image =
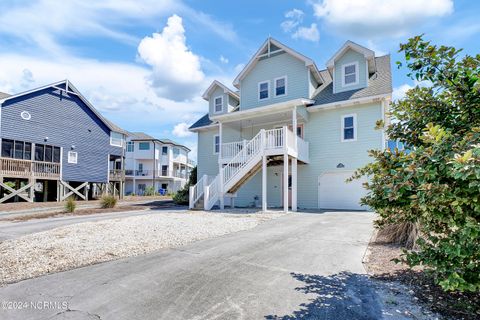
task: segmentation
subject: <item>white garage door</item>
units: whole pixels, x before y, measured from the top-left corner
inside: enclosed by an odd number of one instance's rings
[[[361,206],[359,202],[361,197],[363,197],[366,193],[366,191],[361,184],[366,180],[355,180],[348,183],[344,181],[353,175],[353,171],[344,171],[342,172],[338,172],[326,173],[320,176],[318,180],[319,185],[318,190],[318,198],[319,208],[324,209],[362,210],[366,210],[367,208]]]

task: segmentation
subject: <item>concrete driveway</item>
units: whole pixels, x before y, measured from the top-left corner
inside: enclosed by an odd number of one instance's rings
[[[163,250],[149,255],[129,258],[27,280],[0,288],[0,302],[24,302],[22,310],[11,310],[15,305],[3,303],[0,318],[7,319],[248,319],[382,319],[381,303],[378,294],[364,275],[365,271],[361,262],[373,230],[372,221],[375,215],[364,212],[330,212],[321,214],[309,213],[292,214],[266,222],[253,229],[199,242],[173,250]]]

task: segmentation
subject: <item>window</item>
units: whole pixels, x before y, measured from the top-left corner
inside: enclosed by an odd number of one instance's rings
[[[274,81],[275,85],[275,95],[276,97],[286,95],[287,93],[286,87],[287,85],[287,78],[285,75],[284,77],[278,78],[277,77]]]
[[[140,142],[139,145],[139,150],[149,150],[150,148],[150,143],[148,142]]]
[[[110,145],[115,146],[123,147],[123,134],[117,132],[113,132],[113,130],[110,134]]]
[[[345,65],[342,66],[342,71],[343,75],[342,80],[342,85],[345,86],[353,85],[358,84],[359,80],[358,69],[358,62],[357,62]]]
[[[178,148],[173,148],[173,155],[174,157],[178,157],[180,153],[180,149]]]
[[[11,140],[2,139],[2,157],[13,158],[14,150],[14,142],[15,141]]]
[[[126,151],[129,152],[133,152],[134,150],[134,142],[130,141],[128,142],[127,143],[127,147]]]
[[[139,172],[143,172],[143,165],[144,164],[140,163],[138,165],[138,170]]]
[[[24,142],[22,141],[15,141],[14,146],[15,144],[15,148],[14,157],[16,159],[24,159]]]
[[[259,100],[269,99],[269,81],[264,81],[266,82],[261,82],[258,84],[259,96]]]
[[[219,113],[223,111],[223,97],[221,96],[217,97],[215,97],[214,102],[214,111],[215,113]]]
[[[45,146],[45,154],[44,161],[47,162],[52,162],[53,158],[53,148],[54,147],[46,145],[48,146]]]
[[[167,146],[163,146],[162,149],[162,155],[168,155],[168,147]]]
[[[168,165],[162,165],[162,176],[168,176]]]
[[[68,163],[75,164],[77,164],[78,160],[78,156],[77,152],[73,151],[69,151],[68,154]]]
[[[31,159],[32,144],[29,142],[25,142],[24,147],[24,159],[29,160]],[[59,148],[58,148],[59,150],[61,149]],[[60,162],[59,160],[58,162]]]
[[[214,154],[218,154],[220,149],[220,139],[219,135],[215,135],[214,138]]]
[[[44,145],[38,144],[35,145],[35,149],[34,160],[37,161],[44,161]]]
[[[60,147],[54,147],[53,152],[53,162],[56,163],[60,163],[61,154],[61,150]]]
[[[355,141],[356,139],[356,115],[346,115],[342,117],[342,141]]]

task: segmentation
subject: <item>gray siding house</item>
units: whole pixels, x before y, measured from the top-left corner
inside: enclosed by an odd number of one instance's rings
[[[106,192],[123,195],[124,181],[124,161],[125,131],[113,124],[102,116],[97,111],[67,79],[25,92],[14,95],[0,94],[0,202],[16,200],[35,201],[60,201],[72,196],[85,200]]]

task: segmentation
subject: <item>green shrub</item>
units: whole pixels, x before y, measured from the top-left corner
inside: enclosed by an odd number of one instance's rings
[[[408,223],[418,226],[421,237],[416,240],[416,251],[405,251],[403,260],[411,266],[423,266],[431,273],[444,290],[480,291],[480,79],[480,56],[459,55],[461,50],[445,46],[437,47],[418,36],[399,46],[405,54],[410,77],[421,83],[428,83],[427,87],[417,86],[407,92],[405,97],[391,104],[389,113],[394,120],[387,126],[380,120],[377,125],[384,128],[389,139],[403,142],[409,150],[374,150],[369,153],[375,161],[358,171],[353,177],[368,176],[367,188],[369,192],[361,201],[375,210],[380,216],[378,227]]]
[[[73,197],[69,197],[66,202],[64,207],[66,212],[69,213],[73,213],[75,211],[76,207],[76,203]]]
[[[144,196],[155,196],[157,193],[154,187],[153,186],[150,186],[146,187],[146,188],[144,192]]]
[[[183,189],[182,189],[178,191],[173,195],[172,199],[176,204],[183,205],[188,205],[189,203],[189,187],[195,185],[197,180],[197,167],[194,167],[190,173],[189,179]]]
[[[101,207],[104,208],[113,208],[116,206],[117,202],[117,198],[112,195],[104,195],[101,199]]]

